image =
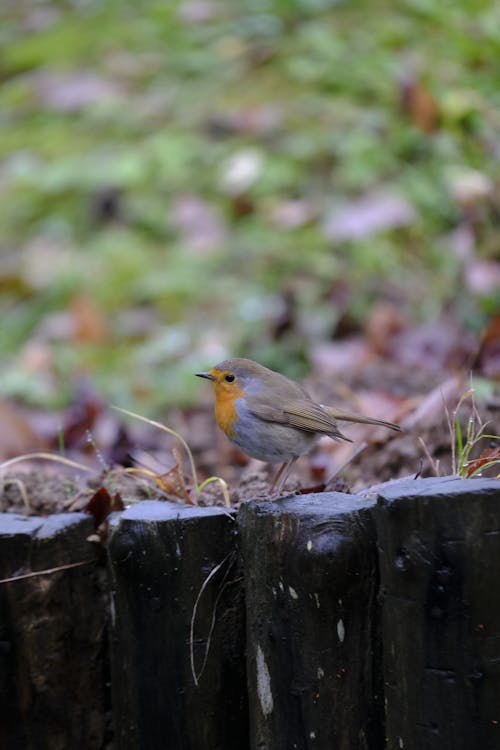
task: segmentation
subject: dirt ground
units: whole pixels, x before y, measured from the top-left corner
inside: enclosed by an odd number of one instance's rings
[[[449,474],[458,471],[458,442],[453,426],[457,407],[463,442],[469,428],[473,444],[469,461],[487,451],[498,453],[500,426],[500,397],[493,392],[475,397],[474,404],[467,394],[469,383],[466,377],[398,366],[380,361],[355,371],[350,379],[311,377],[305,385],[320,401],[401,424],[401,433],[374,426],[342,424],[342,428],[354,443],[321,438],[311,453],[300,458],[286,486],[286,492],[339,491],[353,493],[366,492],[371,486],[403,478]],[[70,444],[69,458],[87,467],[88,471],[45,460],[22,460],[3,470],[0,498],[0,511],[39,515],[84,510],[93,513],[98,526],[108,512],[146,498],[164,499],[195,504],[225,504],[220,482],[209,483],[200,492],[196,491],[189,460],[177,439],[142,422],[126,421],[116,412],[79,403],[78,408],[66,414],[67,440]],[[198,486],[210,476],[222,477],[227,484],[231,505],[268,495],[270,481],[276,468],[248,458],[229,443],[216,426],[211,403],[212,393],[206,392],[203,406],[170,414],[162,421],[184,438],[192,451]],[[497,466],[484,470],[484,475],[497,476]],[[82,428],[89,422],[89,411],[93,413],[90,431]],[[481,429],[487,437],[479,437]]]

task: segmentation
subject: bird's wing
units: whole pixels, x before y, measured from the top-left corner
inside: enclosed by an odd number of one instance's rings
[[[276,406],[271,403],[251,403],[250,410],[253,414],[261,419],[287,425],[313,433],[322,433],[334,438],[351,441],[339,431],[335,420],[324,411],[320,405],[308,400],[295,400],[286,403],[286,407],[282,408]]]
[[[320,405],[310,401],[302,400],[289,403],[283,411],[289,424],[295,427],[313,432],[318,432],[326,434],[332,437],[348,440],[339,430],[335,420],[322,409]]]

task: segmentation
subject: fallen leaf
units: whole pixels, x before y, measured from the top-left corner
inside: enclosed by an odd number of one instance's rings
[[[394,336],[402,331],[407,327],[408,323],[400,305],[393,304],[389,302],[379,302],[372,307],[366,325],[366,331],[370,345],[377,354],[384,355],[389,354],[391,347],[391,343]]]
[[[255,209],[255,205],[253,200],[247,195],[240,194],[242,195],[236,195],[232,198],[231,205],[232,210],[234,217],[239,218],[247,216],[253,213]]]
[[[477,472],[482,467],[484,467],[492,462],[498,462],[500,465],[500,447],[494,447],[483,450],[479,457],[468,462],[466,472],[466,476],[469,477]]]
[[[120,494],[117,492],[112,496],[105,487],[100,487],[91,497],[83,508],[84,512],[92,515],[95,528],[98,529],[112,512],[119,511],[124,509],[124,504]]]
[[[478,259],[476,259],[466,264],[464,271],[464,279],[466,287],[470,293],[482,296],[488,296],[497,293],[500,295],[500,262]]]
[[[333,208],[327,214],[322,227],[323,233],[326,238],[337,242],[349,240],[359,240],[370,236],[376,233],[412,224],[418,218],[414,207],[402,196],[381,192],[376,192]]]
[[[80,70],[64,72],[58,71],[41,70],[29,75],[29,80],[42,105],[47,108],[65,112],[76,112],[92,104],[107,103],[111,100],[120,98],[123,94],[122,88],[116,83],[87,70]]]
[[[413,77],[408,77],[401,83],[401,102],[403,110],[408,116],[413,124],[420,130],[425,133],[432,133],[439,127],[440,113],[437,101],[427,87],[420,81]]]
[[[105,519],[110,514],[112,506],[112,499],[110,493],[105,487],[101,487],[94,493],[84,508],[84,511],[92,516],[94,521],[94,527],[98,528]]]
[[[173,203],[170,215],[170,222],[174,229],[180,233],[185,243],[193,250],[200,254],[207,254],[219,248],[225,241],[227,237],[226,227],[214,206],[197,196],[188,194],[178,197]]]
[[[157,485],[167,494],[172,495],[181,499],[187,503],[192,504],[191,498],[187,489],[185,479],[180,464],[176,463],[170,470],[156,477]]]
[[[276,226],[283,229],[294,229],[305,225],[309,223],[315,218],[316,210],[314,206],[311,202],[304,200],[287,200],[279,203],[272,208],[270,215],[271,221]]]
[[[109,329],[107,320],[95,301],[89,296],[85,294],[79,294],[72,299],[69,306],[72,324],[72,330],[74,339],[79,343],[103,343],[109,338]]]

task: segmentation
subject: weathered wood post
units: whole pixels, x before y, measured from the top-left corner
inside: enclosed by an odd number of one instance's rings
[[[82,514],[54,515],[46,519],[13,514],[0,514],[0,579],[87,560],[92,564],[0,584],[0,747],[6,750],[101,750],[106,743],[106,712],[110,710],[105,689],[106,643],[106,598],[100,572],[95,564],[96,547],[86,540],[93,530],[92,518]]]
[[[244,607],[235,515],[218,507],[194,507],[165,502],[144,501],[123,513],[112,534],[109,547],[113,602],[113,697],[116,749],[123,750],[243,750],[248,746],[248,733],[244,639]]]
[[[499,750],[500,739],[500,480],[444,478],[419,480],[395,486],[381,493],[375,515],[379,540],[382,596],[384,669],[388,749],[393,750],[470,750]]]
[[[377,750],[384,746],[381,650],[377,612],[378,571],[374,522],[370,510],[374,503],[339,493],[284,498],[274,502],[253,502],[243,505],[239,513],[246,585],[248,674],[252,750]]]

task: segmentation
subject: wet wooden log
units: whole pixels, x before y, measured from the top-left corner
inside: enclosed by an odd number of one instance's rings
[[[0,579],[91,559],[91,564],[43,575],[0,584],[0,748],[29,750],[100,750],[106,742],[106,711],[110,710],[105,687],[106,598],[96,562],[95,546],[86,540],[93,530],[92,520],[84,514],[62,514],[43,519],[14,514],[0,514]]]
[[[155,750],[162,748],[177,750],[245,750],[248,743],[243,593],[234,514],[220,508],[198,508],[163,502],[145,501],[125,511],[112,534],[109,547],[114,614],[113,639],[113,695],[116,749],[125,750]]]
[[[384,747],[381,648],[377,611],[378,576],[375,531],[371,510],[373,502],[338,493],[285,498],[274,502],[255,502],[244,504],[239,514],[245,570],[249,699],[251,726],[251,747],[255,750],[332,750],[378,749]]]
[[[464,480],[447,478],[421,480],[393,487],[382,493],[375,513],[380,549],[384,653],[384,663],[388,748],[410,750],[497,750],[500,746],[500,597],[498,586],[500,575],[500,482],[496,480]]]

